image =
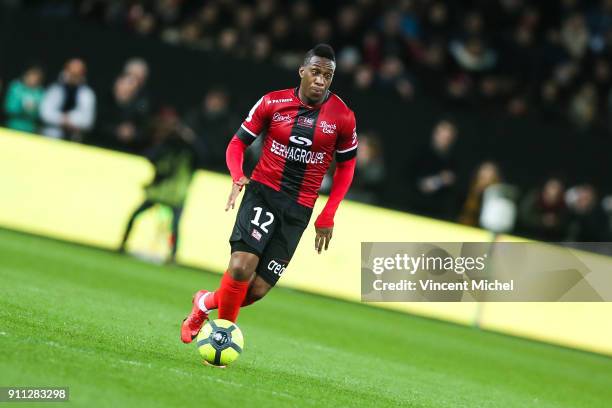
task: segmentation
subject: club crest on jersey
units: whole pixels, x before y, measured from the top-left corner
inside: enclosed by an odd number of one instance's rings
[[[288,114],[284,115],[278,112],[275,112],[272,119],[275,122],[291,122],[292,120],[291,115]]]
[[[299,126],[311,128],[314,126],[314,118],[310,118],[301,116],[298,117],[297,125]]]
[[[325,121],[321,121],[319,124],[320,127],[323,133],[330,134],[334,134],[336,131],[336,124],[332,123],[329,123]]]

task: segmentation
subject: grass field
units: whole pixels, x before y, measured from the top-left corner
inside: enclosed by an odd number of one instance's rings
[[[194,345],[183,345],[179,339],[179,325],[188,310],[192,292],[201,287],[214,288],[220,276],[180,267],[156,266],[113,253],[17,233],[0,229],[0,386],[69,386],[71,404],[80,406],[147,407],[186,406],[247,407],[272,406],[341,407],[354,406],[457,407],[612,407],[612,359],[421,318],[277,288],[263,301],[242,311],[239,323],[245,335],[245,352],[235,365],[225,370],[202,366]]]

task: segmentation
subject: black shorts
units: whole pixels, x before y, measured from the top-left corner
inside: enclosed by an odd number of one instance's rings
[[[294,253],[304,231],[308,225],[312,212],[311,208],[301,205],[285,194],[255,181],[251,181],[245,188],[246,190],[237,214],[236,221],[230,238],[231,252],[241,251],[255,254],[260,257],[256,272],[269,284],[274,286],[286,268]]]

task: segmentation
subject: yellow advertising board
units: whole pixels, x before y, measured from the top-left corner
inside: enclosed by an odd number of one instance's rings
[[[145,159],[111,151],[0,129],[0,226],[17,230],[110,249],[117,248],[129,216],[144,198],[143,187],[153,178],[153,168]],[[314,229],[311,225],[305,233],[290,266],[284,274],[279,285],[351,301],[361,301],[361,242],[487,242],[492,236],[485,231],[352,202],[344,202],[338,212],[334,234],[329,250],[320,255],[314,251]],[[372,305],[468,325],[476,325],[488,329],[612,355],[612,303],[584,303],[437,303],[410,303],[376,303]],[[178,262],[221,273],[225,270],[229,256],[228,240],[237,210],[225,212],[224,208],[231,184],[229,176],[208,172],[198,172],[192,184],[181,223]],[[128,248],[132,251],[163,257],[167,251],[167,219],[157,207],[138,218]],[[322,197],[315,208],[312,222],[326,200]]]

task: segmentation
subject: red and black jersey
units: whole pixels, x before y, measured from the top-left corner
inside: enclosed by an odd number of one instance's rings
[[[349,160],[355,157],[358,145],[354,112],[337,96],[329,91],[323,103],[315,106],[307,105],[301,101],[296,88],[271,92],[262,97],[252,108],[236,134],[246,145],[250,144],[260,135],[264,138],[262,155],[253,173],[251,178],[276,190],[285,192],[300,204],[310,207],[314,206],[322,180],[330,165],[334,154],[338,162]]]

